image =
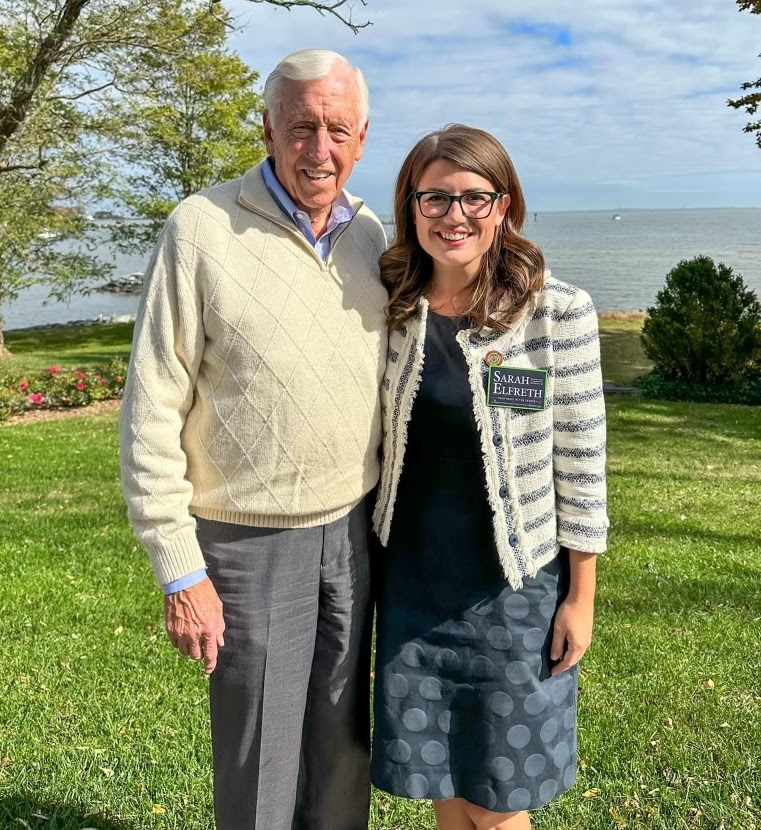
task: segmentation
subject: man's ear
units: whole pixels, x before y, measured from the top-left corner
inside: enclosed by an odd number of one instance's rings
[[[366,119],[360,131],[359,137],[359,141],[355,155],[355,161],[357,161],[362,157],[366,140],[369,123],[369,119]]]
[[[263,124],[265,143],[268,155],[274,156],[274,143],[272,133],[272,122],[269,113],[266,109],[263,114]]]

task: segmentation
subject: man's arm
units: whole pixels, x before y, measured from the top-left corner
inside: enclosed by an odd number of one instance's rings
[[[196,250],[193,239],[198,209],[185,203],[172,214],[163,231],[149,266],[137,318],[120,424],[122,480],[130,522],[149,554],[159,584],[177,589],[165,599],[166,628],[171,640],[182,653],[197,659],[203,657],[207,673],[213,670],[224,629],[221,604],[209,579],[205,577],[205,562],[196,538],[195,521],[188,511],[193,489],[186,476],[187,460],[179,439],[194,397],[195,384],[205,342],[202,317],[202,293],[194,278]]]

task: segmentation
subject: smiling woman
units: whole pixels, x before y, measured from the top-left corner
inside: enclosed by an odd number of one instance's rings
[[[408,799],[432,798],[438,830],[525,830],[531,826],[528,811],[542,806],[575,784],[577,664],[591,642],[596,554],[606,548],[605,419],[595,310],[587,294],[548,275],[540,249],[520,234],[526,209],[517,175],[504,148],[488,132],[453,124],[421,139],[408,155],[397,180],[395,202],[396,241],[381,258],[381,275],[389,289],[389,357],[381,394],[384,417],[384,460],[373,523],[386,551],[379,568],[375,705],[372,777],[377,788]]]

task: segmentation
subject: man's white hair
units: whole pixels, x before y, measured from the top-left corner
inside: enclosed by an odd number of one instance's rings
[[[345,57],[334,51],[317,49],[306,49],[291,54],[284,58],[267,77],[264,87],[265,107],[271,118],[282,95],[282,83],[284,79],[299,81],[317,80],[328,75],[337,64],[343,64],[355,73],[360,102],[360,121],[364,123],[369,113],[369,90],[361,70],[350,63]]]

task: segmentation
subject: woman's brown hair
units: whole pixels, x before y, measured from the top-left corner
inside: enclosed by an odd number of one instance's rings
[[[505,218],[496,231],[494,241],[484,256],[465,313],[475,329],[488,328],[503,331],[519,318],[543,285],[545,264],[541,250],[532,242],[521,235],[525,214],[525,200],[514,166],[505,149],[493,136],[482,130],[459,124],[452,124],[425,136],[413,147],[403,164],[396,182],[394,205],[395,237],[393,244],[380,258],[381,277],[390,294],[388,321],[389,328],[398,329],[416,312],[420,298],[426,291],[433,273],[432,259],[419,245],[413,219],[415,207],[413,194],[428,165],[438,159],[448,160],[462,169],[475,173],[490,181],[496,191],[509,194],[511,199]]]

